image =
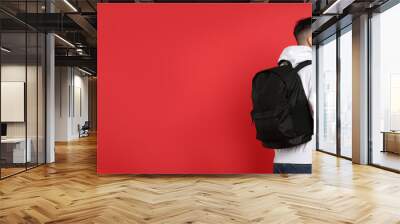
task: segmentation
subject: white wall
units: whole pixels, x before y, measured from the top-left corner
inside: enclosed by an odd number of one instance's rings
[[[68,67],[56,67],[55,96],[55,141],[67,141],[79,138],[78,125],[83,125],[88,119],[88,77],[86,76],[76,68]]]
[[[68,135],[69,131],[69,126],[68,122],[69,112],[68,110],[69,106],[69,96],[68,96],[70,80],[69,73],[69,68],[65,67],[56,67],[55,70],[55,141],[67,141],[69,137]]]
[[[25,67],[25,64],[22,65],[18,64],[5,64],[1,66],[1,82],[26,82],[26,76],[27,74],[30,85],[33,79],[30,75],[36,76],[36,67],[30,66]],[[26,122],[7,122],[7,133],[8,137],[25,137],[25,130]],[[36,89],[29,88],[27,94],[28,98],[27,100],[29,104],[32,100],[33,100],[29,98],[36,98]],[[36,114],[28,113],[28,122],[34,121],[36,124],[36,118],[37,120]],[[31,112],[32,108],[36,111],[36,100],[34,105],[26,105],[31,107],[28,112]],[[34,125],[28,125],[28,130],[31,127]],[[32,84],[36,85],[36,81]],[[6,110],[6,108],[2,108],[2,110]],[[28,131],[28,138],[30,132]],[[34,129],[36,130],[36,126]]]
[[[72,126],[72,133],[71,133],[74,138],[78,137],[79,133],[78,132],[78,127],[77,129],[78,124],[83,125],[85,121],[88,121],[88,77],[86,76],[82,76],[81,73],[76,74],[77,69],[76,71],[75,69],[74,81],[73,86],[74,84],[74,90],[73,95],[74,93],[73,99],[75,100],[74,104],[74,108],[72,109],[73,113]]]
[[[1,81],[16,81],[25,82],[26,68],[24,63],[24,65],[14,64],[10,64],[6,65],[2,65],[1,68]],[[7,123],[7,137],[25,137],[25,122],[10,122],[12,123]],[[32,69],[28,66],[28,70]],[[0,109],[4,110],[7,108],[2,108]],[[30,74],[30,72],[27,73]]]
[[[20,122],[5,122],[7,125],[7,138],[24,138],[26,135],[29,140],[31,150],[32,160],[35,163],[38,157],[40,163],[44,163],[45,155],[45,115],[44,108],[45,104],[44,102],[45,98],[44,93],[45,93],[44,74],[41,66],[31,65],[25,66],[25,64],[11,63],[1,65],[2,82],[22,82],[26,84],[26,107],[24,102],[22,107],[18,113],[26,113],[27,119]],[[3,113],[8,110],[15,109],[17,108],[11,108],[3,106],[1,109]],[[7,111],[13,113],[17,113],[17,111]],[[2,95],[3,98],[8,96]]]

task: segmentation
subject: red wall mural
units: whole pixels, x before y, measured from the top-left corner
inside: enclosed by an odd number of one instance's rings
[[[302,18],[311,16],[311,4],[98,4],[98,140],[97,169],[100,174],[124,173],[135,174],[201,174],[272,173],[273,150],[263,148],[255,138],[255,129],[250,119],[251,101],[251,79],[256,72],[275,65],[282,49],[295,43],[292,33],[296,21]]]

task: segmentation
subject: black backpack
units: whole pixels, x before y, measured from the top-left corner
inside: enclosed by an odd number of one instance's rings
[[[265,147],[276,149],[291,147],[305,143],[311,140],[313,133],[313,119],[308,100],[305,94],[301,79],[298,72],[305,67],[311,64],[310,60],[298,64],[294,69],[289,61],[280,61],[279,66],[259,72],[255,75],[252,81],[252,95],[253,109],[251,112],[252,119],[255,124],[257,134],[256,138],[262,142]]]

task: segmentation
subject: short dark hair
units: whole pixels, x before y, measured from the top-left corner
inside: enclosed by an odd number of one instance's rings
[[[300,20],[296,23],[294,30],[294,33],[293,33],[298,43],[300,43],[305,40],[302,39],[305,37],[306,32],[310,32],[311,28],[312,21],[311,17],[307,17],[309,18],[305,18]]]

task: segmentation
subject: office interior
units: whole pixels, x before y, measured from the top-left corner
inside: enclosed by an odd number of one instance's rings
[[[1,133],[0,158],[0,178],[3,179],[47,163],[55,163],[55,143],[75,140],[88,135],[89,131],[95,133],[97,125],[96,94],[96,33],[95,29],[96,21],[94,9],[96,2],[83,2],[76,6],[81,10],[88,13],[85,18],[82,14],[76,14],[77,10],[74,6],[62,1],[15,1],[6,0],[0,2],[1,73]],[[80,23],[84,23],[87,29],[92,29],[90,34],[82,28]]]
[[[391,184],[393,176],[400,172],[400,102],[398,98],[400,91],[400,69],[398,59],[400,32],[397,24],[400,19],[400,3],[396,0],[303,0],[197,1],[133,0],[120,1],[72,0],[1,0],[0,5],[0,38],[1,54],[0,58],[1,104],[0,186],[7,186],[8,181],[21,177],[27,180],[32,175],[38,175],[35,170],[55,170],[62,157],[63,172],[76,166],[73,160],[80,157],[86,142],[96,142],[97,120],[97,39],[96,2],[117,3],[121,2],[138,3],[202,2],[227,3],[309,3],[313,3],[313,65],[317,98],[315,139],[316,143],[314,157],[327,158],[328,163],[317,162],[314,166],[315,177],[320,184],[324,180],[321,174],[327,170],[337,170],[328,175],[339,180],[329,182],[327,189],[353,175],[360,179],[373,175],[389,175],[388,179],[379,179],[380,184]],[[388,218],[385,223],[398,220],[395,214],[383,213],[395,218]],[[90,153],[89,161],[95,159],[95,146]],[[95,173],[95,163],[87,169]],[[157,176],[152,179],[153,183],[163,178]],[[340,189],[347,191],[352,182]],[[82,183],[71,179],[80,188]],[[355,220],[337,219],[351,223]],[[345,170],[339,169],[348,162]],[[102,183],[96,179],[93,185]],[[63,162],[72,160],[70,165]],[[85,173],[82,178],[86,178],[89,174]],[[375,186],[372,179],[369,184]]]

